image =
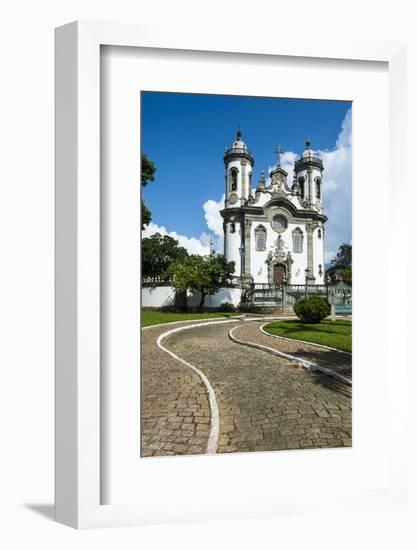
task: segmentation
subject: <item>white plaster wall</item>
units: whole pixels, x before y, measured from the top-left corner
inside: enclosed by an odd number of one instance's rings
[[[172,286],[159,286],[155,287],[143,287],[141,293],[142,300],[141,305],[142,308],[150,307],[155,308],[168,307],[174,305],[175,291]],[[206,296],[204,304],[205,307],[219,307],[222,303],[227,302],[231,303],[236,306],[239,306],[241,295],[241,289],[237,288],[221,288],[217,293],[211,296]],[[196,307],[199,305],[201,296],[199,292],[195,293],[188,293],[187,298],[187,303],[188,307]]]
[[[251,246],[251,272],[255,283],[268,283],[268,267],[266,261],[269,252],[273,250],[279,234],[273,230],[269,223],[260,221],[252,223]],[[291,284],[305,284],[305,270],[307,266],[307,238],[304,225],[300,224],[289,224],[288,229],[284,232],[280,234],[284,242],[284,248],[285,252],[290,251],[294,262],[292,265],[292,273]],[[263,225],[267,229],[266,246],[266,251],[256,251],[255,238],[255,230],[259,225]],[[303,232],[304,236],[302,253],[293,253],[292,232],[298,226]]]
[[[228,222],[226,225],[226,234],[225,238],[226,246],[226,256],[228,261],[235,261],[235,270],[234,274],[237,276],[241,276],[240,270],[240,266],[241,262],[239,249],[241,244],[241,226],[240,222],[236,221],[235,224],[235,233],[231,233],[230,230],[231,223]]]
[[[232,168],[236,168],[238,171],[238,185],[236,193],[239,197],[239,201],[232,205],[227,203],[227,207],[238,207],[242,205],[242,199],[247,199],[248,197],[249,181],[248,174],[254,170],[252,166],[248,161],[244,168],[241,164],[241,159],[234,159],[228,163],[226,167],[227,183],[227,191],[226,195],[228,198],[231,193],[229,178],[229,172]],[[245,186],[243,186],[242,181],[242,174],[245,167],[246,172],[246,177]]]
[[[322,237],[320,240],[318,237],[318,229],[315,229],[313,235],[313,243],[314,265],[314,275],[316,278],[316,284],[324,284],[324,269],[325,271],[324,262],[324,232],[321,227]],[[319,267],[320,263],[322,267],[322,276],[319,276]]]
[[[221,288],[218,292],[210,296],[206,296],[204,304],[205,307],[219,307],[222,303],[226,302],[231,303],[235,306],[239,305],[241,297],[241,292],[242,292],[240,288]],[[201,296],[199,292],[195,293],[189,293],[187,297],[187,303],[188,307],[196,307],[199,305]]]
[[[141,304],[141,308],[148,307],[152,307],[157,308],[162,307],[166,307],[174,305],[175,292],[172,286],[159,286],[155,287],[143,287],[141,294],[142,299]]]

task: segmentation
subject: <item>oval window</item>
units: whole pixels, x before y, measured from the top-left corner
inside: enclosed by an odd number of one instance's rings
[[[286,229],[287,227],[287,221],[285,217],[279,214],[273,217],[272,224],[273,229],[277,231],[282,231]]]

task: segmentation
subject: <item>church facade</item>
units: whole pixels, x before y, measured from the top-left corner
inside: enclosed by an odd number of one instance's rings
[[[311,141],[306,141],[306,148],[299,159],[295,162],[293,182],[288,181],[288,174],[280,165],[280,149],[277,150],[279,164],[269,174],[270,180],[269,184],[263,171],[255,188],[252,177],[255,160],[242,138],[242,132],[238,130],[236,139],[230,148],[224,152],[225,176],[225,203],[222,211],[224,235],[224,253],[227,259],[235,262],[235,276],[239,277],[243,285],[253,283],[292,284],[313,285],[324,284],[324,245],[326,217],[323,212],[323,199],[322,176],[324,168],[321,159],[316,156],[311,148]]]

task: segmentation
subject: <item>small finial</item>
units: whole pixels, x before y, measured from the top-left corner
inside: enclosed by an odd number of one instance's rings
[[[241,129],[240,124],[238,124],[237,133],[237,139],[240,139],[242,137],[242,133]]]
[[[306,145],[307,149],[311,149],[311,139],[309,136],[306,141]]]
[[[281,166],[280,162],[281,154],[284,152],[279,144],[274,151],[276,153],[277,157],[277,167],[279,167]]]

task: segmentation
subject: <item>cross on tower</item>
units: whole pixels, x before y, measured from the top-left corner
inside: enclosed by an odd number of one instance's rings
[[[283,153],[283,150],[279,144],[274,151],[276,153],[277,157],[277,167],[279,167],[281,166],[280,163],[281,154]]]

